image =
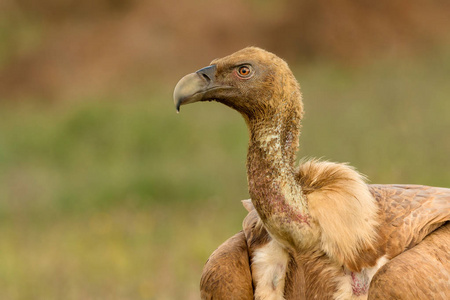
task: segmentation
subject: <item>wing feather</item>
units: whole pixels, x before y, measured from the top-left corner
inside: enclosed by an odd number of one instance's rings
[[[253,299],[253,292],[252,279],[249,266],[250,266],[248,253],[248,249],[244,233],[241,231],[229,239],[216,249],[210,257],[204,266],[200,284],[201,296],[202,299],[225,299],[248,300]]]
[[[380,208],[381,225],[378,230],[379,236],[376,247],[386,254],[390,259],[421,242],[425,237],[450,219],[450,189],[416,185],[370,185],[370,189],[376,200]]]
[[[393,259],[379,270],[374,277],[369,288],[369,295],[368,299],[376,299],[381,300],[386,299],[426,299],[443,300],[450,299],[450,224],[449,222],[425,238],[421,243],[399,255]]]

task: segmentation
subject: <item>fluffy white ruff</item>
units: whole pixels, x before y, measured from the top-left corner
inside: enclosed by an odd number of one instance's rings
[[[348,264],[357,265],[358,257],[364,249],[371,248],[376,237],[378,207],[366,184],[362,175],[346,164],[341,164],[311,160],[300,165],[298,176],[307,199],[310,216],[319,224],[321,234],[320,239],[320,248],[331,258],[342,265]]]

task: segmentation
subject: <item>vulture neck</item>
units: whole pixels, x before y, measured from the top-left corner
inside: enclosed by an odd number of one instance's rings
[[[309,227],[310,216],[303,196],[301,187],[295,177],[295,171],[296,153],[298,149],[298,139],[300,131],[301,107],[301,99],[289,103],[298,103],[299,107],[293,107],[293,105],[282,105],[277,113],[265,118],[247,120],[250,132],[250,139],[247,158],[247,172],[250,196],[259,215],[270,234],[280,241],[285,241],[287,246],[301,246],[294,243],[300,240],[293,235],[293,227],[305,229]]]

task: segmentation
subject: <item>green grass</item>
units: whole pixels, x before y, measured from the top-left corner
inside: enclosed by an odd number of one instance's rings
[[[240,229],[245,212],[239,201],[247,197],[245,165],[247,134],[244,122],[238,114],[221,105],[213,103],[195,104],[183,108],[181,114],[176,115],[171,98],[171,86],[157,91],[139,90],[126,95],[104,96],[57,104],[2,104],[0,111],[0,269],[0,299],[198,299],[198,284],[202,267],[209,254],[224,240]],[[415,183],[450,187],[450,77],[450,55],[445,54],[414,61],[381,62],[365,68],[353,70],[329,64],[295,68],[297,77],[301,82],[306,110],[299,156],[322,157],[329,160],[349,162],[375,183]]]

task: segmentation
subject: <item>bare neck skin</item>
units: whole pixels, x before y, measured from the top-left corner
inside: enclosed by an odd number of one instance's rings
[[[301,187],[295,178],[295,160],[299,142],[298,138],[300,131],[301,108],[293,107],[292,103],[300,103],[300,100],[287,102],[283,105],[277,107],[277,111],[272,117],[256,118],[247,121],[250,132],[250,139],[247,157],[247,172],[250,196],[257,211],[269,232],[279,241],[283,241],[289,246],[299,247],[298,242],[305,239],[298,239],[295,234],[298,230],[305,231],[310,225],[311,220],[306,203],[303,196]],[[291,93],[292,97],[299,97],[299,93]]]

